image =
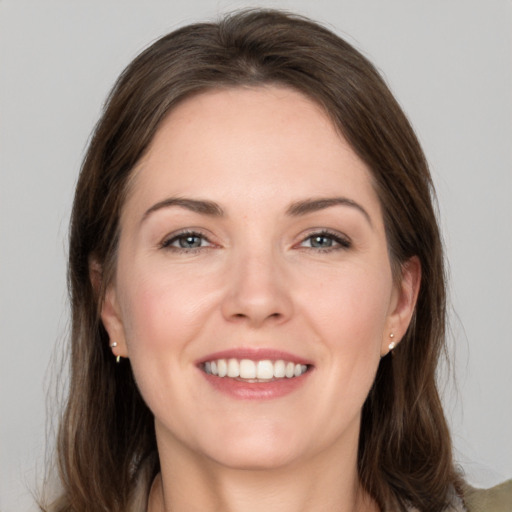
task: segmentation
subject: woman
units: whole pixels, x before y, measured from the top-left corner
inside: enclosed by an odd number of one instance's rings
[[[157,41],[130,64],[112,91],[87,153],[77,187],[71,225],[69,276],[73,311],[70,394],[59,435],[59,464],[64,492],[52,510],[172,511],[189,510],[410,510],[463,510],[461,481],[453,464],[450,438],[435,383],[436,362],[444,346],[445,286],[442,249],[432,203],[433,189],[425,158],[409,123],[374,67],[346,42],[309,20],[273,11],[249,11],[230,16],[219,23],[187,26]]]

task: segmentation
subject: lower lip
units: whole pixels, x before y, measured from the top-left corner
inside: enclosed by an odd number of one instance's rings
[[[226,377],[218,377],[201,371],[206,380],[218,391],[237,399],[250,400],[269,400],[285,396],[295,391],[299,388],[304,385],[311,372],[311,368],[306,372],[298,377],[280,379],[268,382],[246,382]]]

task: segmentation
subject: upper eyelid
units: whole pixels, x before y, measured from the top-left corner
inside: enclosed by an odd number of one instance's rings
[[[341,242],[348,245],[352,245],[352,239],[344,233],[337,230],[326,228],[315,227],[307,230],[298,236],[298,241],[293,244],[294,245],[300,244],[311,237],[320,236],[332,237],[333,239],[337,239]],[[158,244],[160,247],[169,246],[171,242],[183,236],[197,236],[202,238],[209,243],[213,245],[217,244],[213,240],[213,235],[205,233],[204,229],[198,228],[184,228],[170,233],[164,236]]]
[[[352,242],[350,237],[344,233],[339,231],[326,228],[312,228],[311,230],[307,230],[307,232],[301,235],[300,241],[303,241],[309,238],[316,236],[325,236],[339,239],[343,241],[351,244]]]
[[[184,230],[179,230],[172,233],[168,234],[162,238],[158,245],[161,247],[169,247],[173,241],[177,240],[181,237],[191,236],[195,236],[200,237],[209,243],[213,244],[210,237],[200,230],[198,229],[182,229]]]

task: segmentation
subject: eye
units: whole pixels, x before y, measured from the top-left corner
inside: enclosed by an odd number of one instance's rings
[[[345,237],[340,234],[333,233],[328,231],[322,231],[320,232],[311,234],[300,243],[300,247],[310,248],[322,251],[327,251],[341,249],[347,249],[351,247],[351,242]]]
[[[210,242],[203,234],[195,232],[183,232],[162,241],[161,247],[165,249],[188,251],[191,251],[206,247],[213,246]]]

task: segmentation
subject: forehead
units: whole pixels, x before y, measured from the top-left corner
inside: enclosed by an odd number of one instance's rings
[[[215,200],[237,200],[246,206],[250,203],[249,199],[278,202],[299,200],[306,196],[331,196],[335,193],[352,194],[354,200],[361,200],[363,195],[373,201],[377,201],[368,169],[339,132],[322,108],[315,102],[299,92],[286,87],[267,86],[250,88],[233,88],[208,91],[186,99],[175,107],[161,124],[147,152],[134,171],[130,194],[146,204],[169,195],[215,196]]]

